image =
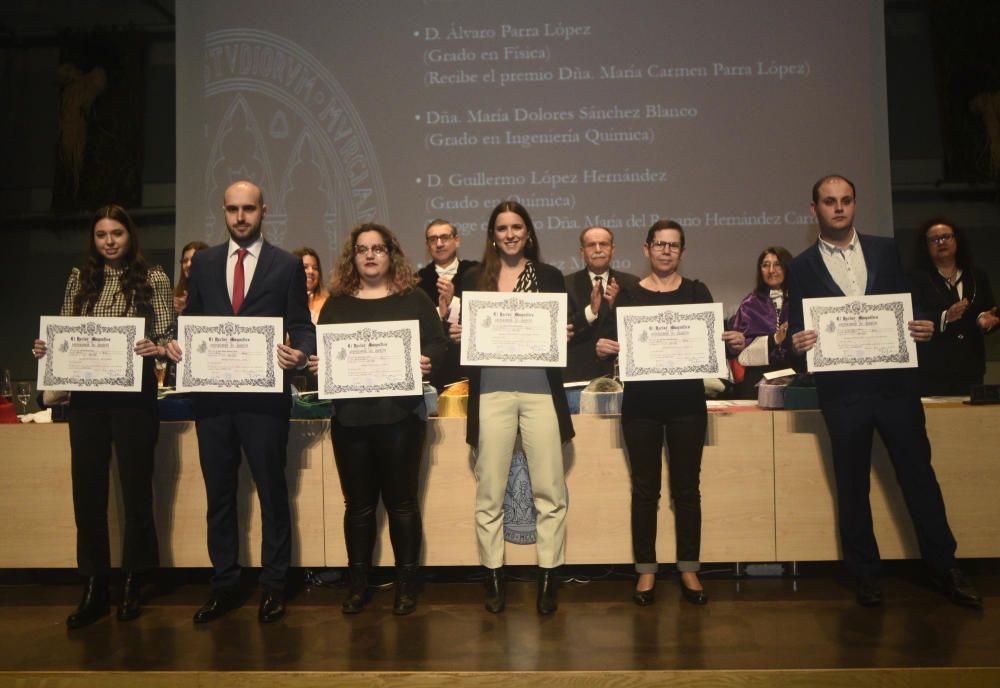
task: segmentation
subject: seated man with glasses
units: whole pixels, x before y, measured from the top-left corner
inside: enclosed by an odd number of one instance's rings
[[[447,220],[435,219],[430,222],[424,231],[428,253],[433,260],[418,271],[418,287],[426,293],[437,307],[439,315],[444,323],[458,322],[461,310],[461,281],[464,274],[471,268],[478,265],[477,261],[458,259],[458,252],[461,242],[455,227]],[[432,372],[432,383],[439,391],[446,385],[465,377],[459,366],[460,346],[450,341],[444,364],[437,370]]]

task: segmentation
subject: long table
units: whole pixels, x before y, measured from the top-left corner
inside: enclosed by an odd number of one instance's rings
[[[835,509],[829,441],[818,411],[766,411],[754,408],[710,413],[702,471],[702,561],[749,562],[830,560],[840,558],[835,526]],[[75,567],[75,530],[71,499],[68,427],[59,425],[0,425],[0,568]],[[936,469],[961,557],[998,557],[1000,546],[1000,408],[929,404],[926,410]],[[569,493],[567,563],[623,563],[631,561],[628,470],[617,416],[574,415],[576,438],[563,450]],[[476,565],[478,561],[473,523],[474,481],[471,451],[464,441],[465,419],[440,418],[430,420],[421,478],[421,501],[425,536],[423,561],[428,565]],[[344,505],[329,436],[329,421],[292,421],[289,443],[287,473],[293,513],[293,564],[300,566],[345,566],[343,527]],[[157,449],[154,498],[163,567],[208,567],[206,546],[205,495],[193,422],[163,422]],[[871,496],[877,536],[884,559],[919,557],[910,523],[884,447],[876,440]],[[240,471],[241,558],[246,566],[260,563],[260,511],[246,465]],[[656,551],[661,562],[675,561],[673,518],[665,467]],[[123,505],[114,473],[109,512],[113,559],[118,563]],[[380,537],[376,546],[375,563],[390,565],[393,560],[384,516],[380,513]],[[507,563],[534,564],[534,546],[507,544]]]

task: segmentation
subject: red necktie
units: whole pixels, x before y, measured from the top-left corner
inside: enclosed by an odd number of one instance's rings
[[[245,286],[244,261],[248,251],[242,248],[238,250],[238,256],[234,274],[233,285],[232,304],[234,316],[238,314],[244,300]]]

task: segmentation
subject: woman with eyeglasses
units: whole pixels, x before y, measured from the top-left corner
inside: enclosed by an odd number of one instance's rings
[[[970,247],[961,229],[942,217],[926,221],[918,234],[915,254],[917,269],[913,276],[915,307],[936,324],[932,341],[919,345],[918,354],[923,395],[968,396],[972,386],[982,384],[985,371],[985,336],[995,332],[1000,321],[988,276],[972,264]]]
[[[407,615],[416,609],[422,526],[418,495],[418,481],[426,431],[426,412],[422,395],[412,395],[335,399],[331,430],[335,460],[346,505],[344,525],[349,567],[349,593],[341,608],[346,615],[360,612],[371,597],[368,581],[377,531],[376,512],[380,495],[387,514],[396,568],[394,615]],[[330,287],[330,296],[319,315],[318,324],[357,323],[359,328],[368,322],[418,320],[420,325],[420,358],[422,375],[426,377],[434,365],[440,365],[448,342],[435,307],[425,293],[415,287],[414,274],[395,235],[383,225],[368,223],[353,228],[341,251]],[[318,374],[319,356],[309,357],[309,368],[314,375]],[[319,355],[324,355],[323,344],[319,341]]]
[[[682,598],[694,604],[705,605],[709,599],[698,577],[700,566],[701,509],[699,484],[702,453],[707,427],[707,413],[703,379],[635,381],[626,383],[622,403],[621,420],[632,484],[631,522],[633,550],[638,578],[632,598],[639,607],[654,604],[656,575],[659,567],[655,548],[661,479],[661,455],[666,442],[670,493],[675,518],[676,554]],[[659,220],[649,228],[643,250],[651,270],[635,287],[619,292],[615,307],[680,305],[713,302],[712,294],[702,282],[682,277],[679,271],[685,247],[685,236],[682,227],[672,220]],[[597,355],[605,359],[617,356],[620,348],[617,340],[616,317],[613,313],[598,325],[604,336],[596,344]],[[737,331],[725,331],[722,336],[728,355],[735,355],[745,347],[744,335]]]
[[[78,570],[88,579],[79,607],[65,620],[71,630],[90,625],[109,613],[110,542],[108,524],[109,468],[114,446],[124,506],[124,526],[121,563],[123,574],[122,592],[116,618],[128,622],[141,614],[140,586],[145,575],[159,566],[158,543],[153,512],[153,488],[154,453],[159,429],[155,359],[165,359],[165,344],[172,338],[175,321],[169,280],[162,268],[148,265],[141,250],[135,225],[123,207],[112,203],[97,210],[87,242],[86,258],[81,268],[73,268],[66,286],[61,316],[144,317],[146,336],[135,344],[134,353],[143,357],[141,392],[73,392],[69,409],[70,468],[77,539]],[[38,360],[47,354],[47,341],[35,339],[32,351]]]
[[[765,248],[758,257],[756,265],[756,287],[739,305],[732,324],[732,329],[743,333],[747,347],[760,338],[767,338],[768,365],[745,366],[743,379],[737,381],[735,387],[736,397],[743,399],[757,399],[756,386],[766,372],[792,367],[794,363],[790,340],[786,338],[788,323],[786,274],[792,257],[784,247],[776,246]]]
[[[518,432],[520,432],[531,481],[536,517],[536,542],[538,565],[536,609],[542,616],[556,612],[557,569],[564,563],[565,523],[568,503],[563,462],[562,447],[574,434],[560,368],[471,367],[466,441],[475,448],[475,474],[477,481],[475,517],[480,560],[486,571],[486,610],[497,614],[505,609],[506,593],[504,570],[504,498]],[[468,272],[463,281],[464,294],[474,291],[511,292],[565,292],[565,281],[559,269],[541,262],[538,237],[528,212],[519,202],[508,200],[497,204],[490,216],[482,263]],[[461,341],[461,324],[451,325],[452,341]]]

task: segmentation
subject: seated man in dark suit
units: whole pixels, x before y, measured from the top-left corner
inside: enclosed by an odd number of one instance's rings
[[[257,618],[262,622],[272,622],[284,616],[284,591],[291,554],[291,521],[285,470],[290,409],[289,376],[286,372],[282,393],[200,393],[193,395],[201,467],[206,486],[209,554],[214,570],[211,599],[193,616],[196,624],[216,619],[240,605],[239,590],[240,573],[237,498],[237,475],[243,450],[256,485],[261,509],[262,535],[260,584],[264,589]],[[224,215],[230,238],[229,242],[197,252],[191,264],[186,315],[282,317],[290,344],[277,344],[278,364],[286,371],[305,368],[309,354],[315,353],[315,332],[308,309],[303,264],[299,258],[264,241],[260,230],[267,210],[261,190],[252,182],[240,181],[231,185],[224,193]],[[168,343],[168,356],[177,363],[184,353],[176,341]]]
[[[598,377],[612,375],[614,366],[613,359],[603,360],[598,358],[595,350],[597,335],[593,326],[599,316],[609,314],[619,290],[637,285],[639,278],[631,274],[611,269],[614,252],[614,236],[610,229],[602,227],[589,227],[580,234],[580,250],[585,268],[566,276],[566,289],[568,293],[568,310],[570,321],[573,326],[573,336],[568,343],[567,356],[567,367],[563,376],[566,381],[588,381]]]
[[[877,430],[889,453],[916,532],[921,554],[938,586],[954,603],[979,608],[982,600],[956,564],[956,543],[948,524],[943,498],[931,462],[931,450],[925,427],[925,415],[918,393],[916,368],[815,373],[820,406],[831,441],[836,488],[839,533],[846,566],[855,579],[857,601],[865,607],[881,604],[879,551],[874,534],[869,494],[873,432]],[[854,229],[855,185],[839,174],[821,178],[813,187],[811,207],[821,229],[818,241],[794,259],[789,268],[790,333],[795,351],[803,355],[817,343],[817,331],[804,329],[802,300],[806,298],[871,295],[909,292],[893,239],[860,234]],[[927,341],[935,331],[932,321],[915,320],[908,322],[909,334],[917,342]]]
[[[454,226],[446,220],[436,219],[429,223],[425,230],[425,239],[432,261],[418,271],[419,286],[437,306],[447,334],[448,324],[459,321],[461,309],[461,282],[464,275],[471,267],[478,265],[477,261],[461,260],[457,257],[461,241]],[[465,377],[460,368],[460,346],[449,339],[449,346],[443,366],[431,374],[432,382],[439,391],[446,385]]]

